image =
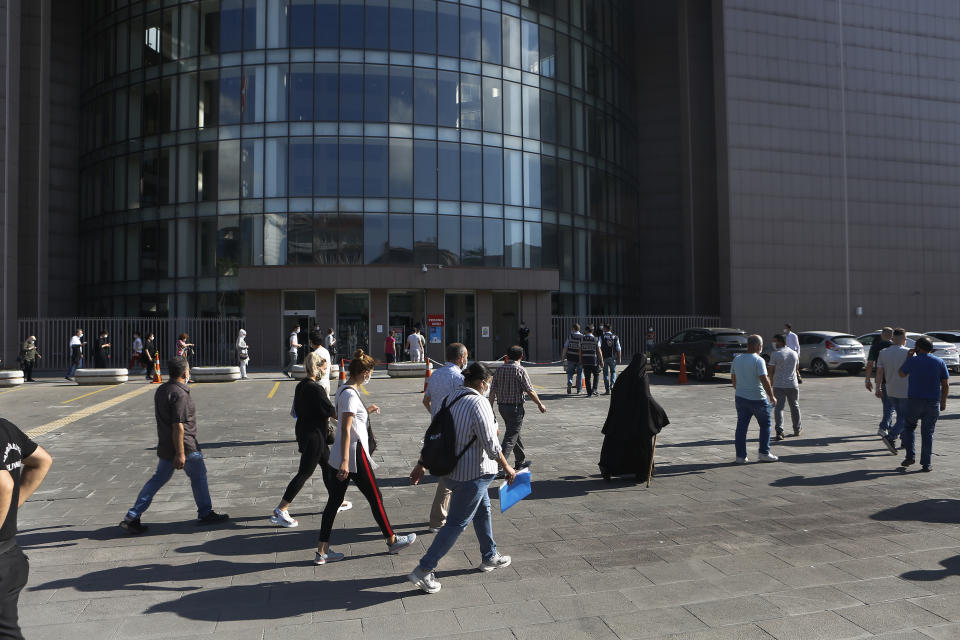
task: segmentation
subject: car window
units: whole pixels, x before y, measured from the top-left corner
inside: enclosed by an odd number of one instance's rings
[[[853,347],[857,346],[861,346],[861,343],[852,336],[836,336],[831,339],[835,344],[843,346]]]
[[[800,345],[812,345],[817,344],[822,341],[822,337],[815,335],[799,335],[799,341]]]
[[[871,346],[874,341],[876,337],[875,335],[867,335],[859,338],[858,341],[865,346]]]
[[[686,341],[687,342],[713,341],[713,336],[710,332],[706,331],[688,331]]]
[[[930,336],[946,342],[955,343],[960,342],[960,336],[954,334],[946,333],[941,333],[932,333],[926,334]]]
[[[669,338],[669,343],[674,344],[682,343],[687,332],[681,332]]]
[[[747,344],[747,336],[743,334],[723,333],[715,336],[717,341],[722,343]]]

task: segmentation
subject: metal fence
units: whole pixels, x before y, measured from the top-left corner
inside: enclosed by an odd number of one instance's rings
[[[180,333],[188,333],[190,342],[195,344],[195,353],[188,358],[193,366],[210,366],[234,364],[236,360],[235,345],[239,330],[245,324],[242,318],[111,318],[76,317],[72,318],[28,318],[19,320],[19,341],[36,335],[38,350],[42,357],[37,363],[37,369],[55,370],[68,368],[70,359],[69,341],[78,328],[83,330],[86,344],[84,355],[84,367],[94,367],[94,349],[98,335],[103,330],[107,331],[112,353],[109,367],[126,368],[132,355],[133,332],[139,332],[144,340],[150,332],[155,333],[157,349],[162,361],[175,355],[177,339]]]
[[[552,342],[554,346],[553,359],[558,360],[564,344],[574,323],[578,323],[582,326],[589,324],[596,326],[607,323],[611,325],[612,331],[619,337],[625,358],[629,358],[633,354],[644,350],[647,329],[653,326],[656,342],[660,342],[680,331],[692,327],[720,327],[720,317],[714,316],[552,316]]]

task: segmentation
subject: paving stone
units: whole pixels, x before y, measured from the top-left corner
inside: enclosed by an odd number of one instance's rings
[[[460,626],[452,610],[422,612],[382,617],[363,617],[363,637],[380,638],[394,638],[398,640],[405,640],[424,637],[444,637],[460,631]]]
[[[517,580],[484,583],[483,587],[494,603],[504,603],[520,601],[528,599],[536,599],[575,594],[575,590],[571,586],[567,578],[558,576],[551,576]],[[602,575],[594,573],[589,575]]]
[[[517,626],[513,627],[512,631],[517,640],[604,640],[609,639],[613,640],[619,637],[599,618],[589,617],[583,617],[579,619],[533,625]]]
[[[813,586],[828,585],[855,580],[855,576],[829,564],[810,567],[795,567],[764,571],[769,575],[788,586],[798,588]]]
[[[946,622],[944,618],[916,605],[906,601],[896,601],[877,604],[853,607],[837,611],[842,616],[861,627],[875,634],[933,625],[942,624]]]
[[[749,624],[710,629],[662,636],[664,640],[771,640],[772,636],[754,624]]]
[[[511,627],[540,623],[553,622],[553,619],[544,607],[537,601],[524,601],[526,602],[503,603],[485,606],[453,609],[463,631],[473,631]]]
[[[604,620],[611,629],[622,639],[663,637],[669,634],[705,628],[705,624],[701,620],[684,608],[676,607],[668,607],[634,613],[614,616],[604,616]]]
[[[841,591],[833,586],[820,586],[792,590],[764,595],[767,600],[787,615],[793,615],[823,611],[845,607],[853,607],[861,605],[861,601]]]
[[[763,597],[757,596],[745,596],[743,597],[687,605],[684,607],[709,626],[714,627],[729,625],[781,617],[784,615],[784,611]]]
[[[884,601],[919,597],[932,594],[927,589],[919,587],[898,578],[889,577],[839,584],[836,588],[856,598],[866,604],[871,604]]]
[[[929,627],[925,627],[920,630],[923,634],[935,640],[956,640],[960,635],[960,623],[951,623],[947,624]]]
[[[960,621],[960,594],[951,594],[949,595],[941,595],[917,598],[909,601],[943,618],[953,621]]]
[[[856,638],[866,636],[867,632],[862,628],[850,622],[836,613],[831,611],[809,614],[757,622],[758,626],[778,640],[841,640],[845,638]]]
[[[858,578],[864,579],[897,576],[906,571],[910,570],[911,566],[901,561],[891,557],[875,557],[869,558],[834,562],[833,566]]]
[[[600,616],[622,614],[637,611],[637,608],[632,601],[618,591],[599,591],[590,593],[583,593],[571,596],[563,596],[551,598],[541,598],[540,602],[555,620],[563,620],[580,618],[592,615]]]

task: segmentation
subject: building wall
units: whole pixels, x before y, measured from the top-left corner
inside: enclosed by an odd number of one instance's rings
[[[861,0],[773,3],[762,0],[726,0],[722,2],[723,75],[727,177],[725,203],[729,220],[729,268],[722,273],[730,289],[730,322],[746,329],[768,332],[791,320],[795,327],[863,331],[885,324],[903,325],[913,330],[955,325],[960,311],[960,294],[954,284],[960,271],[960,181],[956,149],[960,130],[960,4],[949,2]]]

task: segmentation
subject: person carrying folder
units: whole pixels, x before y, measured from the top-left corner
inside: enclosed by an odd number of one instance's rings
[[[467,525],[472,521],[480,546],[482,560],[479,570],[486,572],[511,565],[510,556],[500,554],[493,538],[491,512],[488,489],[499,467],[503,468],[508,483],[513,483],[516,473],[502,453],[499,442],[496,423],[490,403],[486,398],[489,393],[492,376],[488,366],[476,361],[463,371],[464,383],[447,397],[456,430],[456,452],[463,452],[452,472],[443,479],[452,494],[446,520],[418,565],[408,576],[409,580],[425,593],[437,593],[442,585],[435,579],[434,572],[441,558],[449,552]],[[418,463],[410,477],[412,484],[417,485],[423,478],[425,468]],[[461,398],[455,404],[451,404],[455,398]]]

